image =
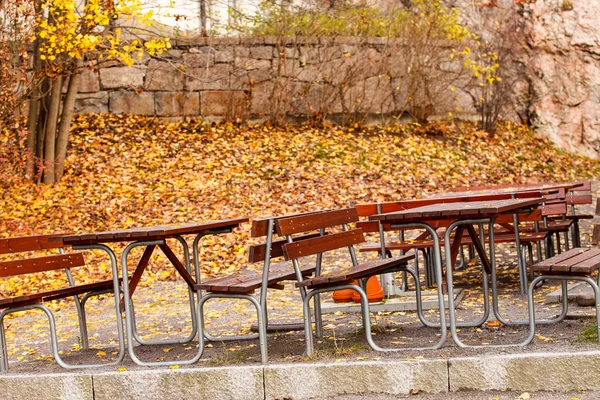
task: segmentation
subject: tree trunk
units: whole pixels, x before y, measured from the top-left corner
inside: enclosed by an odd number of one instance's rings
[[[28,132],[27,141],[27,147],[28,155],[26,167],[26,177],[31,180],[35,174],[34,165],[34,160],[36,149],[36,143],[38,115],[40,106],[40,87],[36,86],[33,90],[29,98]],[[40,73],[41,67],[41,61],[39,51],[39,43],[37,39],[34,44],[33,71],[34,76],[36,76]]]
[[[83,64],[82,60],[78,59],[75,64],[75,68],[74,73],[70,76],[69,83],[65,99],[63,103],[63,107],[58,132],[56,147],[57,153],[56,180],[60,180],[64,173],[64,164],[66,156],[69,134],[71,124],[74,113],[74,108],[80,82],[81,75],[79,71]]]
[[[62,87],[62,78],[58,77],[52,83],[52,87],[50,97],[50,105],[47,116],[46,123],[46,127],[44,145],[44,169],[43,184],[50,184],[55,182],[55,155],[56,133],[58,118],[61,97]]]

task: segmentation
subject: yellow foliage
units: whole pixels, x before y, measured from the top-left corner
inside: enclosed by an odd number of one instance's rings
[[[124,0],[116,2],[107,2],[103,0],[87,0],[83,11],[77,9],[77,0],[46,0],[41,7],[48,12],[37,15],[37,26],[36,33],[33,39],[38,39],[40,44],[40,58],[45,61],[58,66],[71,59],[80,59],[87,54],[93,54],[100,59],[115,59],[129,66],[133,65],[135,57],[141,57],[145,51],[152,55],[161,53],[170,47],[169,39],[165,38],[151,40],[144,43],[138,40],[124,40],[121,29],[112,27],[110,23],[123,16],[148,26],[152,21],[152,11],[143,11],[141,0]]]
[[[496,135],[491,138],[472,124],[439,122],[431,125],[412,124],[401,126],[359,128],[292,126],[277,128],[265,125],[212,124],[200,121],[169,122],[147,117],[105,114],[75,117],[65,175],[59,183],[48,185],[25,183],[7,187],[0,185],[0,238],[38,233],[87,232],[241,217],[261,217],[320,209],[347,207],[358,202],[387,201],[421,197],[464,184],[498,184],[570,180],[600,175],[600,162],[566,154],[534,135],[524,126],[503,121]],[[245,265],[250,223],[231,234],[205,237],[200,246],[202,274],[229,273]],[[32,287],[48,289],[67,282],[63,272],[0,280],[0,293],[19,294]],[[110,264],[104,254],[86,254],[87,269],[74,269],[76,282],[110,278]],[[143,279],[171,280],[177,275],[164,256],[156,255]],[[0,135],[0,146],[11,138]],[[123,246],[113,244],[118,254]],[[133,262],[140,254],[132,252]],[[175,242],[172,248],[181,251]]]

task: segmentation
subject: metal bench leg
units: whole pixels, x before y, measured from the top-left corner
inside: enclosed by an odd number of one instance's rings
[[[131,304],[133,337],[139,344],[144,345],[178,344],[187,343],[191,342],[196,337],[197,331],[197,323],[195,305],[196,301],[194,296],[194,292],[189,286],[187,287],[190,304],[190,312],[192,324],[192,331],[187,337],[179,339],[163,340],[146,340],[142,338],[138,331],[137,322],[135,316],[135,309],[133,299],[131,299]],[[186,241],[181,236],[175,236],[174,239],[176,239],[182,246],[184,254],[185,266],[187,270],[191,273],[191,269],[189,253],[189,249]]]
[[[4,372],[8,370],[8,356],[6,338],[3,317],[0,320],[0,372]]]
[[[123,316],[120,307],[120,297],[121,289],[119,285],[119,276],[116,256],[112,250],[108,246],[101,244],[94,244],[92,245],[85,245],[73,246],[73,250],[99,250],[105,252],[109,257],[111,264],[111,269],[113,284],[113,289],[88,293],[83,296],[80,302],[77,297],[76,304],[80,326],[79,327],[81,335],[82,346],[85,350],[89,349],[89,342],[87,326],[87,320],[85,310],[86,303],[89,298],[98,295],[112,293],[114,300],[115,314],[119,347],[118,361],[115,364],[123,359],[125,354],[125,335],[123,329]],[[70,283],[74,281],[69,271],[67,275]],[[109,366],[114,364],[105,364]]]
[[[4,370],[8,370],[8,357],[6,349],[6,342],[4,328],[4,318],[8,315],[16,312],[37,309],[41,310],[46,314],[49,323],[50,343],[53,356],[58,365],[66,369],[88,368],[109,366],[118,364],[122,361],[124,354],[124,349],[123,342],[121,339],[120,348],[120,352],[118,358],[114,361],[110,363],[100,364],[87,364],[75,365],[66,363],[60,356],[58,348],[58,342],[56,330],[56,324],[54,316],[51,310],[41,303],[32,305],[5,310],[0,315],[0,340],[3,345],[2,354],[3,352],[3,360],[1,368]]]
[[[561,280],[563,289],[563,309],[565,316],[568,305],[566,288],[569,280],[582,281],[588,283],[593,289],[595,296],[595,304],[597,323],[597,328],[598,340],[600,343],[600,289],[595,281],[588,277],[580,276],[558,275],[540,275],[531,282],[528,292],[529,301],[532,310],[530,318],[534,318],[535,322],[535,314],[533,300],[533,290],[538,282],[544,280]],[[533,335],[531,335],[531,339],[533,339]]]
[[[579,227],[578,220],[574,220],[572,231],[574,233],[573,240],[573,247],[581,247],[581,240],[580,231]]]
[[[440,324],[442,332],[440,340],[434,346],[421,348],[383,348],[379,346],[374,342],[371,331],[370,314],[368,298],[362,287],[356,285],[348,284],[329,288],[316,289],[308,293],[303,303],[305,328],[306,352],[307,356],[312,356],[314,352],[314,348],[310,308],[310,299],[320,293],[346,289],[352,289],[359,293],[361,300],[361,309],[363,322],[363,326],[368,344],[373,350],[390,352],[393,351],[408,351],[432,349],[440,348],[446,340],[446,324],[441,323],[445,318],[445,314],[443,310],[440,314]],[[444,302],[440,287],[440,309],[444,310]]]
[[[528,337],[522,343],[499,345],[483,345],[473,346],[463,343],[459,338],[456,329],[458,325],[455,318],[455,310],[453,304],[449,304],[450,324],[450,328],[453,340],[459,347],[468,348],[513,347],[522,346],[530,342],[535,334],[532,302],[530,301],[528,305],[530,331]],[[495,217],[489,220],[489,241],[490,260],[492,275],[492,293],[493,299],[497,299],[495,274],[496,264],[495,255],[494,234],[493,227],[494,229]],[[471,220],[467,219],[452,223],[447,229],[445,236],[445,242],[450,243],[450,234],[458,225],[480,223],[481,220]],[[452,272],[448,265],[447,270],[447,278],[449,291],[453,287]],[[451,258],[451,250],[449,245],[445,247],[447,264]],[[486,282],[488,278],[484,272],[483,280]],[[520,255],[518,250],[518,255]]]
[[[261,354],[261,360],[262,364],[266,364],[268,359],[267,346],[267,329],[265,321],[265,312],[260,302],[250,295],[216,294],[211,293],[203,296],[198,303],[198,321],[204,321],[203,316],[203,308],[205,303],[209,300],[213,298],[242,299],[250,301],[254,306],[257,313],[258,335]],[[226,340],[232,340],[249,339],[248,335],[242,335],[229,338]],[[254,334],[252,338],[257,338]],[[220,338],[219,340],[224,340]],[[202,334],[198,336],[202,336]]]

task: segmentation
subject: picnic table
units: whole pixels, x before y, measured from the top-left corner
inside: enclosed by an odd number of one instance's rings
[[[561,193],[585,186],[584,182],[569,182],[555,183],[547,182],[545,183],[521,184],[499,185],[479,186],[463,187],[455,187],[448,192],[440,193],[436,193],[428,198],[445,198],[460,197],[482,195],[505,194],[507,193],[512,194],[533,192],[546,191],[549,193]]]
[[[478,326],[484,323],[489,315],[489,307],[487,279],[487,274],[491,274],[492,288],[493,310],[497,317],[499,316],[498,307],[496,268],[494,240],[494,224],[497,217],[507,214],[514,214],[517,247],[519,246],[518,231],[518,214],[534,209],[543,202],[545,198],[537,197],[536,198],[514,199],[462,202],[441,203],[431,204],[420,207],[388,213],[372,215],[368,219],[389,223],[393,229],[402,229],[419,226],[427,229],[431,232],[436,232],[431,225],[436,221],[444,220],[449,222],[444,238],[446,261],[446,279],[448,287],[448,293],[453,293],[453,276],[451,264],[456,257],[459,250],[465,228],[482,262],[483,276],[482,284],[484,295],[484,314],[481,320],[473,324],[466,323],[459,326]],[[454,341],[461,347],[471,347],[461,342],[457,334],[457,322],[455,316],[454,302],[449,300],[449,309],[450,328]],[[484,223],[489,225],[489,257],[477,235],[476,226],[482,227]],[[532,316],[533,307],[529,305],[530,316],[529,320],[530,334],[526,341],[515,345],[523,345],[529,342],[534,333],[534,322]],[[434,249],[437,260],[441,259],[441,247],[438,240]],[[521,278],[521,284],[525,278],[524,288],[526,289],[526,273],[520,265],[519,271]],[[451,243],[451,233],[456,230],[454,237]]]
[[[106,244],[115,243],[129,243],[121,253],[122,283],[123,298],[121,302],[121,312],[125,311],[126,323],[126,333],[129,355],[135,363],[146,366],[159,365],[193,364],[201,357],[204,346],[204,334],[199,323],[195,305],[194,293],[200,296],[198,285],[200,278],[198,251],[199,240],[204,236],[228,233],[243,223],[248,221],[248,217],[207,222],[191,223],[175,226],[153,226],[101,232],[74,234],[58,236],[54,239],[71,246],[76,250],[83,249],[93,249],[105,251],[109,256],[114,266],[117,259],[114,251]],[[154,341],[147,341],[142,339],[137,332],[133,305],[132,296],[148,265],[151,257],[156,247],[160,248],[171,264],[187,284],[189,294],[192,324],[192,332],[188,337],[181,339]],[[186,343],[192,340],[198,335],[199,347],[197,355],[189,360],[154,362],[143,361],[136,355],[133,343],[134,338],[139,344],[161,344]],[[135,247],[144,247],[144,252],[131,276],[129,276],[128,261],[128,255]],[[180,260],[166,240],[175,238],[183,247],[184,261]],[[194,235],[193,248],[194,273],[193,277],[190,264],[189,248],[183,235]]]

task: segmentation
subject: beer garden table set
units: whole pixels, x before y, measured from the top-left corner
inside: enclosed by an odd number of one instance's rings
[[[203,354],[205,338],[212,339],[204,330],[201,311],[196,302],[203,304],[202,298],[200,276],[199,243],[203,236],[229,233],[249,218],[238,218],[226,220],[170,226],[160,226],[91,233],[58,235],[37,239],[25,247],[19,247],[16,240],[0,242],[0,253],[6,253],[71,246],[73,250],[102,250],[110,256],[113,279],[91,289],[81,285],[75,287],[70,277],[71,287],[60,293],[63,297],[75,294],[81,329],[85,329],[85,304],[86,296],[109,292],[115,293],[115,311],[117,319],[120,351],[116,364],[123,359],[124,342],[121,322],[124,311],[128,354],[135,363],[143,366],[189,364],[197,362]],[[529,333],[525,341],[508,346],[524,346],[532,341],[535,331],[535,320],[531,290],[528,297],[528,319],[519,321],[508,321],[503,318],[498,307],[494,226],[499,217],[513,215],[516,245],[519,250],[519,214],[533,211],[554,195],[562,196],[577,184],[550,184],[535,186],[502,188],[495,190],[445,193],[425,200],[425,205],[399,211],[370,215],[369,220],[390,224],[392,229],[425,229],[432,237],[436,283],[440,288],[443,283],[442,252],[436,224],[443,220],[447,227],[443,237],[445,252],[445,279],[449,293],[453,293],[453,261],[466,233],[480,258],[482,266],[482,287],[484,294],[484,314],[480,320],[472,322],[457,322],[454,301],[449,301],[447,325],[442,323],[445,317],[441,315],[440,323],[425,325],[441,328],[443,335],[440,345],[445,341],[445,330],[448,323],[453,341],[460,347],[470,347],[460,340],[457,328],[463,326],[479,326],[485,323],[490,314],[488,275],[491,276],[493,314],[504,324],[523,324],[529,326]],[[192,327],[190,335],[184,338],[152,341],[142,339],[137,330],[132,296],[157,246],[161,250],[188,286]],[[304,271],[297,270],[298,264],[294,261],[296,271],[270,270],[269,256],[288,256],[285,243],[291,244],[292,238],[275,242],[272,238],[275,226],[279,229],[285,219],[256,220],[264,226],[256,237],[267,235],[267,243],[250,249],[255,262],[264,260],[267,277],[262,278],[263,290],[269,287],[281,288],[279,281],[286,279],[305,279],[303,275],[315,272],[315,268]],[[149,362],[140,359],[135,351],[134,342],[144,345],[187,343],[198,337],[198,351],[193,358],[185,360]],[[57,355],[53,318],[40,302],[56,297],[42,295],[37,297],[0,299],[0,307],[4,302],[16,307],[2,312],[2,317],[16,310],[35,308],[43,309],[49,315],[55,357],[61,366],[69,369],[83,366],[64,364]],[[61,255],[45,257],[42,268],[39,261],[27,264],[27,273],[76,266],[61,249]],[[262,360],[266,363],[266,323],[260,326],[266,318],[266,307],[261,293],[261,302],[254,301],[258,313]],[[313,234],[293,238],[299,240],[293,245],[305,247],[313,241],[332,249],[344,245],[335,238],[335,232],[330,240],[320,239]],[[288,220],[302,224],[305,219],[319,228],[320,236],[327,235],[323,228],[341,220],[333,212],[325,212],[333,222],[329,225],[319,225],[319,211]],[[129,274],[128,259],[131,250],[140,246],[144,251],[133,273]],[[527,286],[526,266],[520,251],[517,251],[521,287]],[[0,367],[4,370],[8,367],[4,329],[2,325],[0,337],[2,347]],[[120,255],[121,279],[118,275],[117,256],[110,245],[116,243],[127,244]],[[183,260],[179,259],[166,240],[176,240],[183,248]],[[246,285],[243,297],[249,299],[252,289],[262,287],[258,281],[254,286]],[[502,200],[482,200],[477,196],[503,194]],[[320,331],[320,307],[315,306],[317,331]],[[393,270],[382,261],[368,267]],[[185,236],[193,236],[192,258]],[[217,288],[214,297],[237,297],[229,294],[219,295],[225,290]],[[489,242],[487,253],[482,235],[487,231]],[[396,271],[403,270],[399,263],[406,261],[396,258]],[[16,266],[0,262],[0,271],[7,268]],[[366,268],[358,264],[354,255],[351,260],[357,269]],[[318,256],[316,274],[319,274],[322,257]],[[439,290],[440,304],[444,304],[443,293]],[[80,303],[76,295],[87,293]],[[347,243],[353,254],[352,243]],[[303,299],[307,296],[300,288]],[[556,322],[545,320],[537,323]]]

